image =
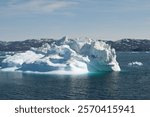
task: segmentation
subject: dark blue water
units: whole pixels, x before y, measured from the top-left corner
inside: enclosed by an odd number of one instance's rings
[[[122,52],[118,53],[117,54],[117,59],[121,67],[122,71],[120,72],[115,72],[99,74],[76,75],[72,76],[66,75],[49,75],[29,74],[5,72],[0,72],[0,99],[150,99],[150,53],[144,53],[146,52],[140,53]],[[143,63],[143,66],[130,66],[127,64],[134,61],[138,61]]]

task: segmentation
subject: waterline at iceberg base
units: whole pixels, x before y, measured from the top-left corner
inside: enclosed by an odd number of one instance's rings
[[[36,48],[31,48],[30,50],[23,52],[19,52],[13,55],[11,55],[5,58],[2,62],[2,66],[1,70],[4,71],[15,71],[30,72],[41,73],[72,74],[79,74],[93,72],[99,72],[116,71],[120,71],[120,68],[118,63],[116,60],[116,54],[114,49],[113,49],[107,44],[105,42],[92,40],[91,39],[85,40],[80,41],[75,39],[69,39],[65,37],[59,40],[54,40],[54,42],[50,44],[45,43],[42,47]]]

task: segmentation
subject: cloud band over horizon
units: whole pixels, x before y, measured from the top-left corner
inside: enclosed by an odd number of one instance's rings
[[[150,28],[150,1],[148,0],[106,0],[0,0],[0,40],[22,40],[30,38],[46,38],[53,37],[57,38],[66,35],[73,37],[79,37],[88,36],[92,38],[112,39],[129,38],[150,38],[149,32]]]

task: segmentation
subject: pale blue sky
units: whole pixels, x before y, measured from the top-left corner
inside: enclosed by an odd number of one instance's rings
[[[150,0],[0,0],[0,40],[22,40],[36,38],[38,39],[43,38],[60,38],[66,35],[70,37],[91,37],[89,38],[116,40],[123,38],[150,38]]]

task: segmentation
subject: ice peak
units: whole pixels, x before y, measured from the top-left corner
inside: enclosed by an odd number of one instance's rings
[[[68,41],[68,36],[65,36],[60,39],[60,40],[67,41]]]

